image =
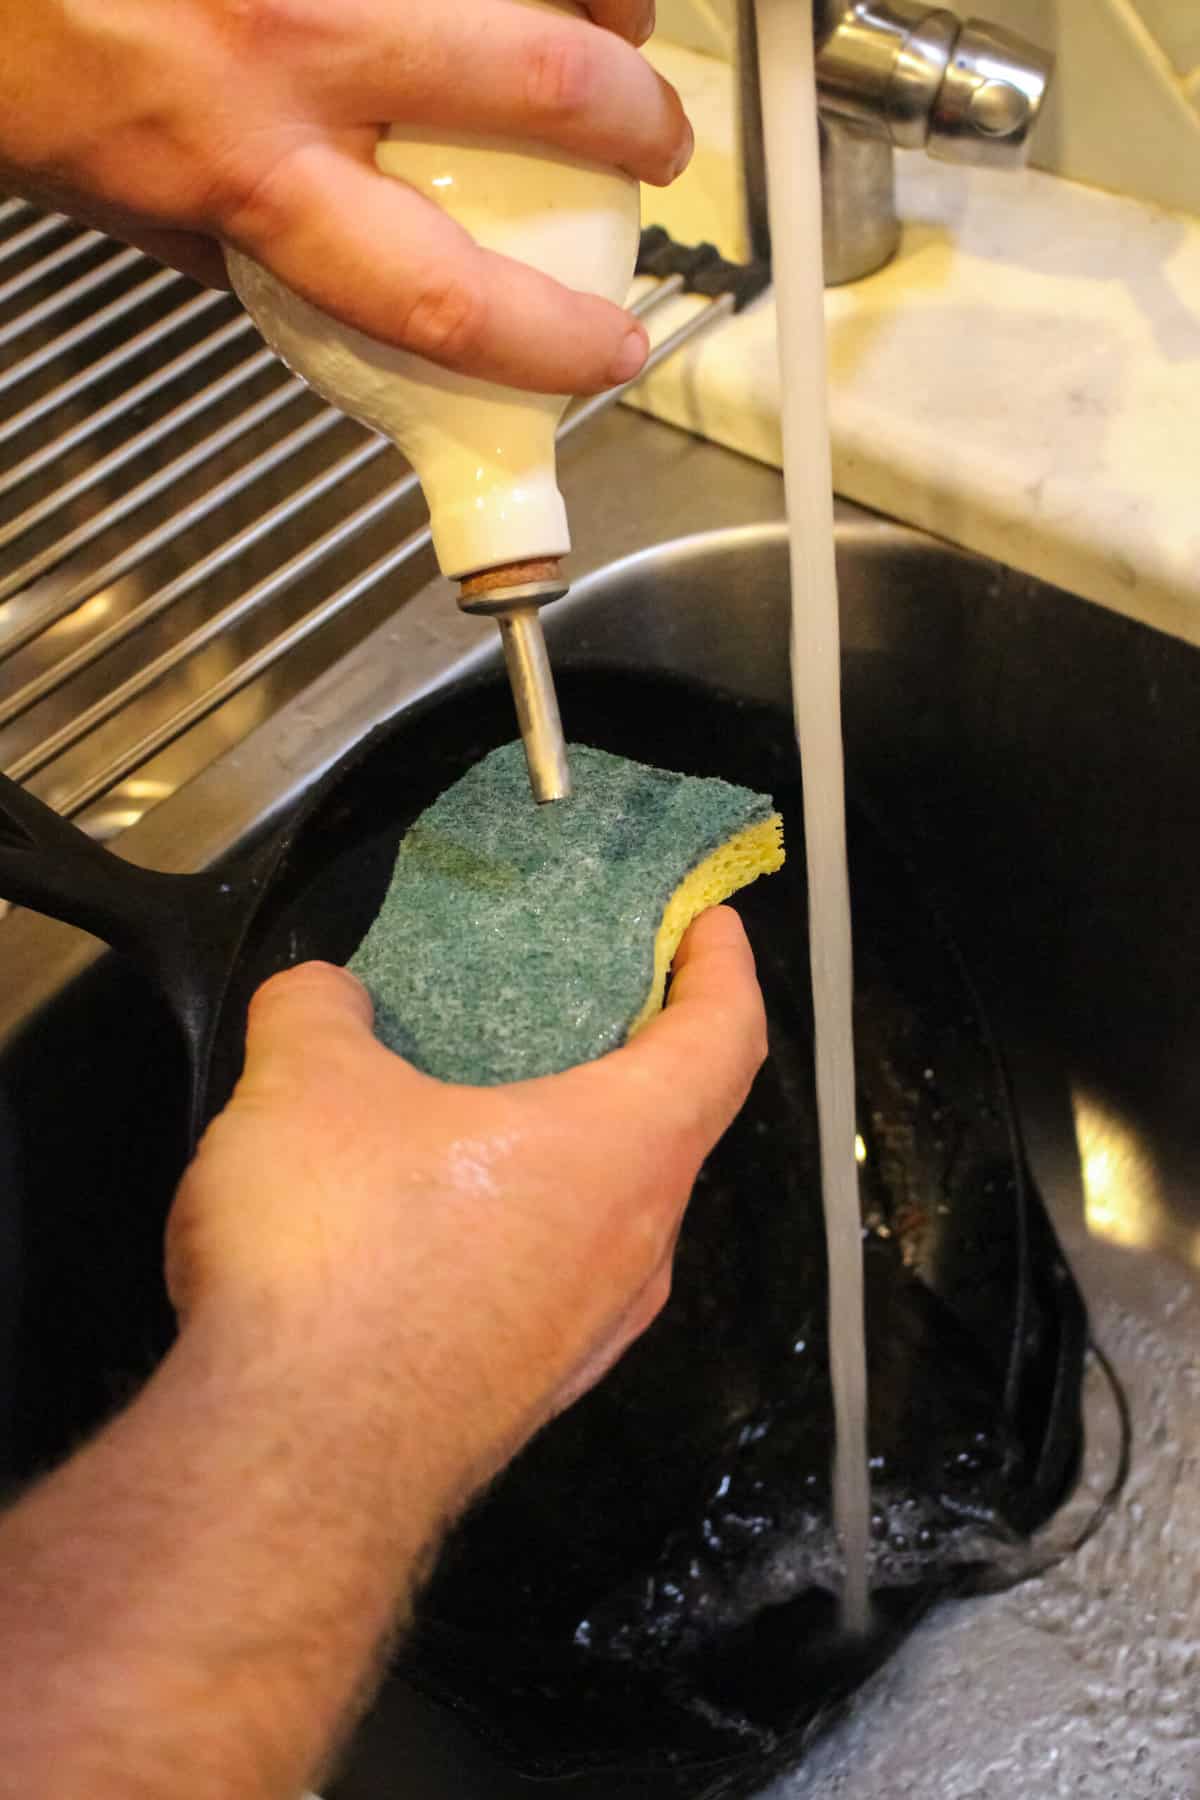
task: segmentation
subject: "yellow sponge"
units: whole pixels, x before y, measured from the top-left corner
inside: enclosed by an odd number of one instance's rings
[[[746,827],[715,849],[681,881],[667,902],[654,942],[654,972],[650,993],[626,1035],[631,1037],[661,1010],[664,1003],[667,978],[677,950],[688,927],[703,912],[719,904],[762,875],[774,873],[785,863],[782,818],[773,811],[769,817]]]

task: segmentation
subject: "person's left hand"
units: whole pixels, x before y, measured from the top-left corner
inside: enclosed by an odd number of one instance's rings
[[[168,1278],[187,1335],[192,1318],[214,1325],[221,1341],[260,1346],[324,1383],[350,1369],[366,1414],[403,1430],[411,1460],[413,1420],[420,1421],[420,1450],[453,1495],[491,1475],[548,1416],[593,1383],[661,1308],[668,1294],[674,1244],[699,1165],[740,1108],[766,1049],[764,1013],[750,949],[736,913],[722,907],[699,918],[680,947],[667,1008],[624,1049],[563,1074],[499,1088],[444,1085],[416,1071],[373,1038],[369,996],[346,971],[312,963],[273,979],[257,994],[250,1013],[246,1070],[229,1107],[212,1125],[179,1192],[168,1233]]]

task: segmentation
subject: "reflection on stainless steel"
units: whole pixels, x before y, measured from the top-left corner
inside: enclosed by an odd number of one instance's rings
[[[0,327],[0,349],[35,331],[49,320],[76,304],[127,271],[145,267],[145,259],[137,250],[127,249],[104,260],[99,265],[30,307],[17,318]]]
[[[3,223],[16,222],[22,227],[0,244],[0,265],[14,260],[65,227],[68,223],[61,215],[50,214],[43,217],[37,214],[34,208],[20,201],[5,202],[6,210]]]
[[[31,379],[60,358],[76,350],[107,328],[120,322],[138,309],[151,303],[171,290],[182,291],[186,285],[182,278],[166,269],[144,279],[88,318],[44,343],[0,373],[0,394],[9,393],[21,383]],[[155,266],[142,257],[134,267],[149,269]]]
[[[230,667],[219,679],[206,683],[191,702],[133,743],[72,790],[54,796],[56,809],[72,818],[133,769],[137,769],[187,731],[241,693],[249,685],[423,551],[430,541],[427,527],[411,535],[261,649]],[[223,643],[229,622],[223,619],[208,636],[218,644]]]
[[[919,148],[942,160],[1001,168],[1022,167],[1049,80],[1054,59],[1014,34],[919,0],[813,0],[821,122],[825,275],[829,286],[851,281],[877,270],[893,256],[900,236],[894,201],[892,148]],[[751,0],[740,0],[739,56],[746,215],[755,255],[767,253],[766,171],[761,149],[761,104]]]
[[[1092,1236],[1125,1249],[1164,1251],[1200,1269],[1200,1227],[1181,1221],[1173,1210],[1147,1134],[1117,1108],[1081,1083],[1072,1089],[1072,1103],[1084,1193],[1086,1225]]]
[[[1020,168],[1027,156],[1031,131],[1049,81],[1053,59],[1013,34],[973,19],[964,24],[952,12],[913,0],[851,0],[839,12],[821,42],[817,69],[824,112],[888,140],[895,148],[924,149],[942,159],[1001,168]]]
[[[244,317],[230,320],[209,336],[117,396],[105,406],[89,411],[73,425],[0,474],[0,497],[5,496],[55,462],[105,430],[109,425],[134,411],[172,381],[193,372],[200,363],[253,331],[250,321]],[[112,455],[124,454],[129,448],[123,444]],[[143,449],[148,440],[140,433]]]
[[[19,273],[0,283],[0,307],[6,306],[29,288],[52,277],[93,251],[108,246],[111,241],[98,231],[84,231],[69,238],[65,244],[50,252],[37,262],[32,263]]]
[[[309,396],[304,384],[295,378],[287,380],[183,453],[108,504],[98,515],[52,542],[0,579],[0,601],[7,600],[62,564],[75,551],[86,548],[110,528],[121,523],[161,494],[169,493],[195,471],[271,419],[285,407]],[[7,657],[30,641],[30,632],[23,631],[0,637],[0,657]],[[41,524],[45,516],[57,509],[57,495],[53,506],[33,510],[28,527],[23,517],[17,521],[21,532]]]
[[[228,310],[227,298],[220,292],[206,291],[194,295],[158,320],[128,338],[120,339],[111,350],[83,368],[70,370],[68,393],[57,383],[0,421],[0,446],[7,445],[61,406],[76,404],[84,392],[106,381],[117,372],[178,332],[184,331],[200,318],[222,307]],[[191,291],[189,284],[182,284],[180,291]]]
[[[103,804],[95,807],[89,817],[87,826],[89,835],[101,842],[108,842],[129,829],[152,807],[168,796],[169,790],[166,783],[136,777],[115,786],[105,797]]]
[[[8,769],[13,778],[23,780],[40,771],[105,722],[123,712],[133,702],[207,645],[216,641],[282,591],[305,578],[417,490],[416,476],[409,474],[374,496],[250,589],[208,616],[194,631],[150,661]],[[360,465],[370,459],[360,454]]]
[[[144,564],[159,551],[183,538],[185,534],[333,430],[340,421],[326,408],[245,463],[235,468],[227,477],[173,513],[147,533],[125,544],[97,570],[91,570],[59,591],[46,583],[49,600],[0,638],[0,662],[18,652],[83,603],[96,586],[113,584]],[[50,566],[56,566],[59,556],[90,545],[100,532],[122,523],[137,503],[129,495],[107,508],[98,530],[95,521],[78,528],[68,552],[61,541],[43,553]],[[171,493],[172,482],[150,477],[137,498],[147,501]],[[243,432],[231,425],[223,428],[222,450],[239,442]],[[280,389],[268,397],[267,418],[278,412]],[[295,393],[284,393],[281,405],[300,396]],[[185,472],[176,467],[176,475],[191,472],[198,464],[193,460]],[[0,580],[0,600],[11,597]],[[211,439],[204,441],[210,453],[216,455]]]
[[[0,527],[0,549],[16,541],[56,513],[68,509],[77,499],[102,484],[208,409],[213,407],[274,364],[274,359],[269,351],[261,350],[152,424],[84,469],[80,473]],[[11,478],[0,485],[0,491],[10,491],[27,478],[29,472],[17,467]],[[189,471],[169,467],[161,476],[168,482]],[[61,447],[56,444],[41,466],[46,466],[62,454]],[[25,571],[17,571],[13,579],[25,586]]]
[[[31,707],[145,627],[180,598],[202,586],[204,582],[272,532],[284,526],[382,453],[386,447],[381,440],[369,439],[262,515],[156,592],[137,602],[111,625],[16,691],[9,699],[0,701],[0,728],[20,717]],[[105,617],[113,608],[112,594],[105,592],[73,609],[55,630],[68,623],[76,627],[95,622],[97,614],[88,619],[89,609],[101,606]]]

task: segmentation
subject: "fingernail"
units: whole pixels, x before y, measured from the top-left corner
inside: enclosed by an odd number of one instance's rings
[[[635,43],[639,48],[646,43],[653,34],[656,22],[656,12],[654,0],[650,0],[643,10],[642,19],[635,36]]]
[[[690,121],[685,120],[686,137],[684,147],[677,158],[673,167],[671,175],[671,180],[678,178],[690,164],[695,150],[695,133]]]
[[[622,384],[632,379],[644,365],[649,347],[647,335],[642,327],[634,326],[627,333],[609,369],[609,378],[613,385]]]

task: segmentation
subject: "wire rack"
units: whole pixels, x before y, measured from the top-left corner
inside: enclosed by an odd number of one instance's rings
[[[232,295],[208,291],[94,230],[14,199],[0,202],[0,767],[99,837],[113,837],[250,732],[389,615],[435,572],[417,480],[393,446],[321,402],[268,351]],[[735,307],[727,294],[701,306],[655,344],[647,371]],[[688,284],[678,274],[642,285],[633,310],[648,318]],[[575,405],[560,430],[567,437],[620,396],[612,393]]]

